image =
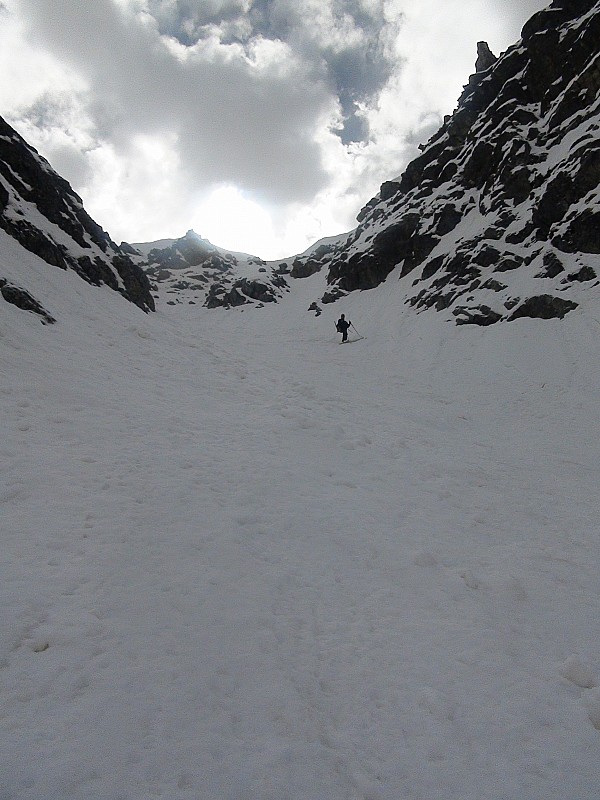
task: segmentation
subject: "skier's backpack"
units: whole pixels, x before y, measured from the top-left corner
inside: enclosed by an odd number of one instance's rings
[[[337,321],[335,326],[337,331],[341,333],[342,331],[339,322],[338,323]]]

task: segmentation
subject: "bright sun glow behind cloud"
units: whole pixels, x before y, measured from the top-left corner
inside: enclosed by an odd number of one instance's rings
[[[516,40],[524,20],[550,0],[281,0],[250,3],[245,0],[94,0],[0,0],[0,114],[24,136],[80,194],[88,212],[116,241],[145,242],[181,236],[189,227],[221,247],[274,259],[303,251],[317,240],[352,229],[358,210],[379,190],[381,182],[398,176],[447,113],[451,113],[475,62],[477,40],[486,39],[496,54]]]
[[[227,185],[216,188],[197,206],[193,213],[192,226],[197,233],[219,246],[232,251],[263,254],[269,256],[275,234],[269,213],[258,203],[248,197],[236,186]]]

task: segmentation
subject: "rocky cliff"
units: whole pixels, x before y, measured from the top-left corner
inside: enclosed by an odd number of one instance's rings
[[[148,279],[144,273],[131,259],[86,212],[80,199],[67,182],[54,172],[50,165],[11,128],[4,120],[0,117],[0,227],[27,249],[54,267],[73,270],[87,282],[96,285],[104,284],[118,292],[145,311],[155,310]],[[27,310],[40,314],[41,319],[47,322],[53,321],[39,301],[31,297],[25,287],[13,286],[0,275],[0,291],[5,300]]]
[[[431,308],[451,314],[457,322],[486,325],[523,316],[561,317],[577,306],[572,287],[598,285],[600,242],[600,4],[594,0],[555,0],[550,7],[531,18],[522,31],[522,39],[497,60],[484,45],[480,46],[477,67],[452,114],[398,179],[383,184],[379,194],[360,212],[358,228],[336,250],[328,264],[329,298],[374,287],[386,280],[401,279],[406,287],[406,302],[418,309]]]

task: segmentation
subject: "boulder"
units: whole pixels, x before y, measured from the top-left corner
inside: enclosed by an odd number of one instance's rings
[[[54,324],[56,321],[36,299],[28,292],[20,287],[10,284],[4,279],[0,279],[0,293],[5,301],[13,305],[22,310],[31,312],[39,316],[43,324]]]
[[[494,324],[498,322],[502,319],[502,315],[496,312],[486,305],[481,305],[473,307],[456,306],[453,310],[453,313],[456,317],[456,325],[476,325],[486,327]]]

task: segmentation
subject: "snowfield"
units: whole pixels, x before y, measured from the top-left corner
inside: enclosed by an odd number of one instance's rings
[[[26,286],[59,321],[52,327],[0,300],[0,519],[2,551],[0,657],[0,800],[406,800],[598,800],[600,783],[600,575],[598,567],[600,456],[600,308],[597,289],[582,290],[581,307],[561,321],[522,320],[489,328],[457,327],[433,312],[417,315],[402,305],[398,279],[325,308],[320,318],[305,311],[324,276],[300,281],[281,304],[248,311],[159,306],[150,316],[113,294],[43,263],[0,232],[0,274]],[[367,339],[340,348],[333,321],[343,311]]]

